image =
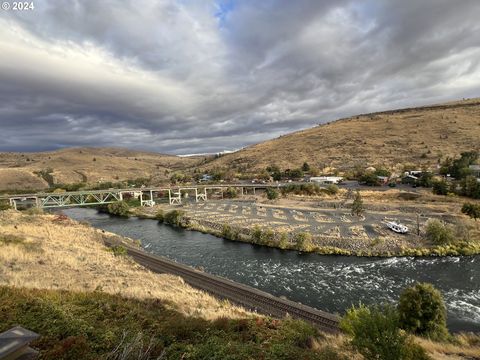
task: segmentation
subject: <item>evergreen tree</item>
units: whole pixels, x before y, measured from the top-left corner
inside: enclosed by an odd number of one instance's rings
[[[361,195],[359,191],[357,191],[352,205],[352,215],[360,216],[364,213],[364,209],[363,202]]]

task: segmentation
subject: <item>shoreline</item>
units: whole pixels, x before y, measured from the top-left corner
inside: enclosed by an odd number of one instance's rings
[[[330,255],[360,257],[376,257],[380,258],[403,257],[414,257],[423,258],[457,256],[476,256],[480,255],[480,244],[476,243],[468,243],[450,244],[442,246],[401,248],[396,251],[383,251],[373,250],[366,247],[356,250],[352,250],[331,246],[325,246],[313,244],[301,248],[294,241],[294,234],[287,234],[287,242],[282,242],[285,238],[285,232],[277,232],[271,228],[258,228],[254,229],[243,227],[235,227],[223,222],[217,222],[206,220],[201,220],[184,214],[182,221],[175,225],[164,222],[165,225],[176,227],[191,231],[196,231],[214,236],[224,240],[241,242],[261,246],[276,248],[280,250],[295,251],[305,253],[314,253],[320,255]],[[144,208],[138,208],[130,215],[142,219],[158,220],[155,215],[144,211]],[[184,213],[184,209],[175,209]],[[355,241],[351,239],[345,239],[348,241]]]

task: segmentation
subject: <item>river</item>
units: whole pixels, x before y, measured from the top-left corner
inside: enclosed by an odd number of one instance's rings
[[[61,211],[72,218],[81,221],[88,221],[92,226],[125,236],[141,240],[145,250],[194,267],[201,267],[207,272],[249,285],[278,296],[284,296],[290,299],[325,311],[341,314],[354,303],[372,304],[397,300],[401,290],[417,281],[431,283],[442,291],[448,308],[448,325],[451,331],[480,331],[480,256],[468,257],[422,258],[403,257],[383,258],[367,258],[336,256],[322,256],[314,254],[304,254],[225,240],[207,234],[175,228],[160,224],[156,221],[136,218],[125,219],[102,214],[93,209],[83,208],[74,208]]]

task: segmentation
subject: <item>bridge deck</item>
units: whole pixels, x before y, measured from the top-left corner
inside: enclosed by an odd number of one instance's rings
[[[169,204],[181,204],[182,196],[182,192],[195,191],[196,201],[207,201],[207,191],[212,190],[222,190],[228,188],[241,188],[243,195],[243,190],[249,188],[254,190],[258,189],[277,188],[284,186],[284,184],[208,184],[202,185],[176,186],[163,187],[128,188],[120,189],[91,190],[56,192],[44,192],[24,194],[20,194],[4,195],[0,196],[0,200],[8,200],[12,206],[16,208],[18,204],[29,204],[33,203],[38,207],[44,208],[82,206],[99,205],[112,203],[123,199],[123,194],[132,193],[140,193],[140,199],[143,206],[144,204],[153,205],[153,193],[168,192]],[[147,200],[142,197],[145,195],[149,196]]]

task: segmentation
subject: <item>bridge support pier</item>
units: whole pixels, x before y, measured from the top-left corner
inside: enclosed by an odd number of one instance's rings
[[[203,193],[198,193],[198,189],[196,188],[195,187],[196,202],[199,202],[201,200],[206,202],[207,200],[207,191],[205,187]]]
[[[182,190],[178,189],[178,192],[172,191],[174,190],[169,189],[169,204],[172,205],[176,205],[174,204],[181,205],[181,191]],[[172,196],[172,192],[173,194],[175,196]]]

